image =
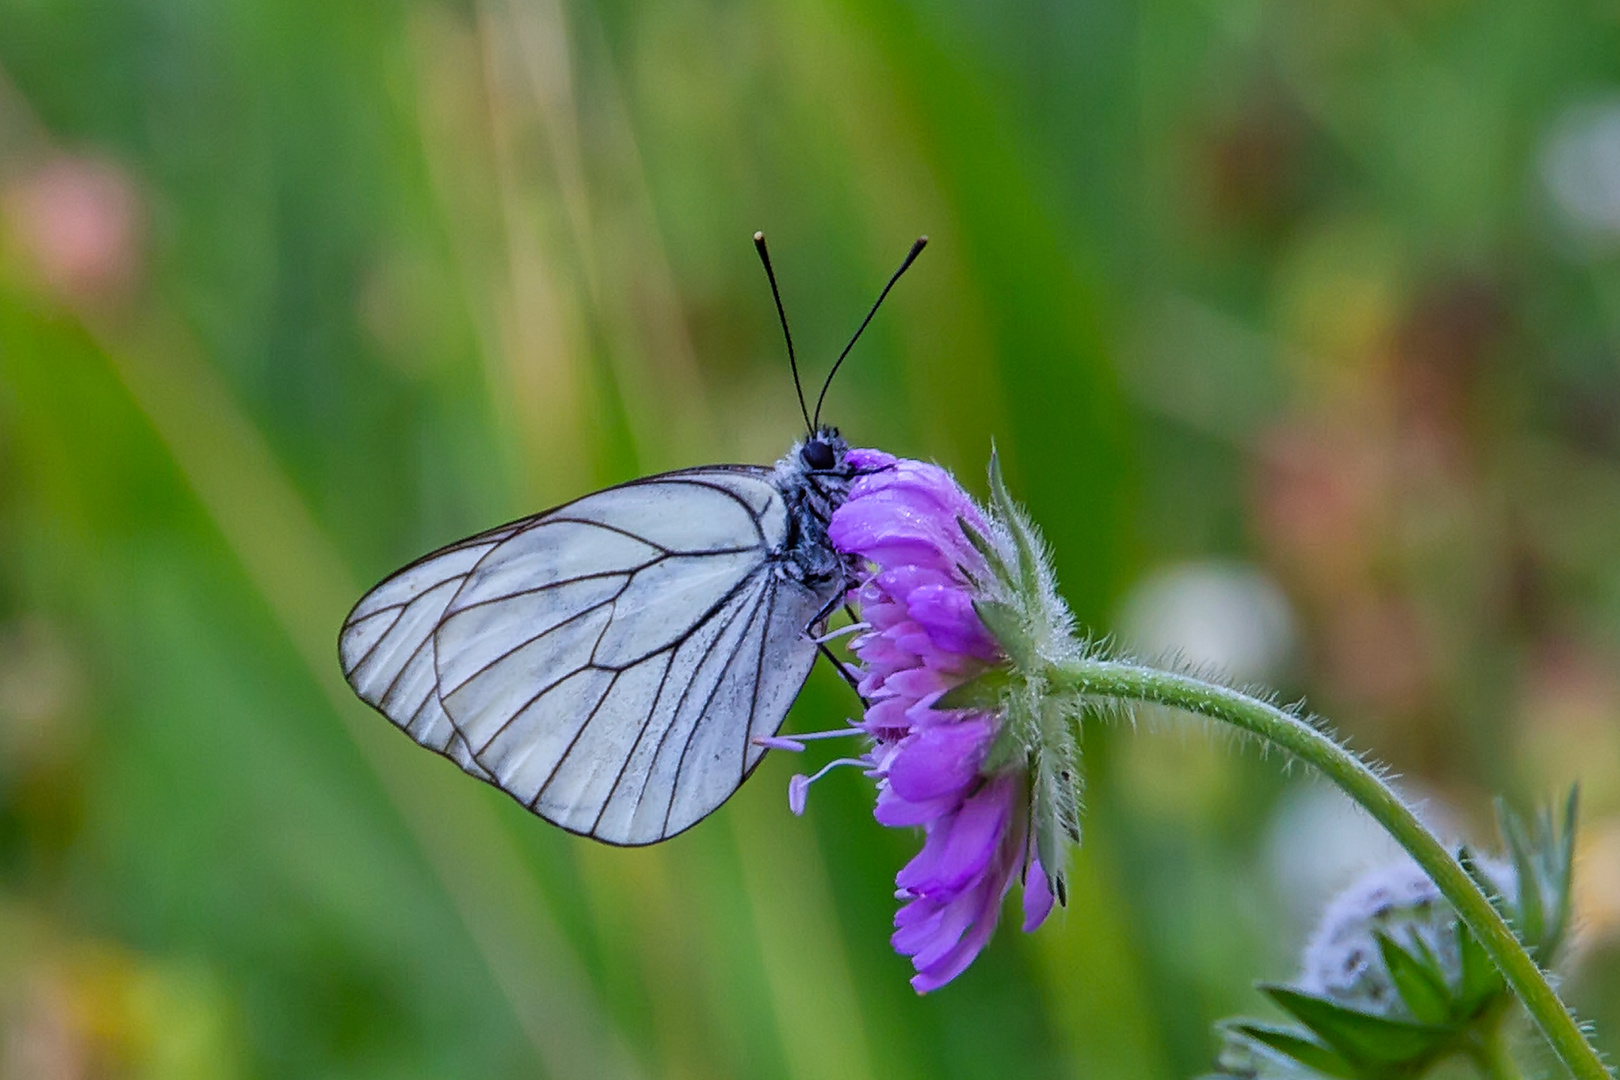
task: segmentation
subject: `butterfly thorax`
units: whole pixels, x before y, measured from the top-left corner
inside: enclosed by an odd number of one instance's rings
[[[815,588],[837,583],[839,590],[854,570],[848,558],[839,554],[828,540],[827,529],[833,513],[847,498],[855,468],[847,463],[848,443],[833,428],[823,427],[806,439],[796,441],[776,464],[770,480],[781,494],[788,512],[789,530],[781,550],[775,554],[779,573]]]

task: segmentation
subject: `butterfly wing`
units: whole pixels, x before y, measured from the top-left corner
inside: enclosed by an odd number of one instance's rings
[[[486,781],[492,778],[477,762],[440,704],[432,636],[448,605],[479,561],[501,542],[523,528],[526,522],[517,522],[443,548],[402,569],[362,597],[345,621],[338,644],[343,672],[357,694],[426,747],[447,756],[471,774]]]
[[[775,732],[813,663],[816,650],[803,631],[843,585],[833,581],[813,588],[777,571],[791,525],[785,503],[764,469],[732,467],[682,471],[609,489],[438,553],[398,574],[362,600],[343,636],[360,660],[350,678],[360,693],[418,739],[499,786],[541,816],[569,830],[617,844],[647,844],[680,832],[720,806],[764,755],[751,739]],[[383,611],[398,611],[386,629],[372,627]],[[418,702],[419,685],[433,690]]]

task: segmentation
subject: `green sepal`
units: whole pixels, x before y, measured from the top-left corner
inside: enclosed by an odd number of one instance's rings
[[[1422,960],[1403,948],[1381,930],[1373,932],[1392,982],[1411,1013],[1422,1024],[1444,1025],[1452,1018],[1453,1004],[1443,973],[1434,962],[1432,953]],[[1421,940],[1414,938],[1421,947]]]
[[[1032,825],[1037,856],[1048,881],[1048,887],[1059,903],[1066,906],[1066,870],[1070,845],[1080,843],[1078,803],[1079,773],[1075,753],[1043,745],[1036,759],[1032,780]]]
[[[1345,1080],[1358,1080],[1363,1074],[1334,1049],[1303,1031],[1258,1021],[1236,1020],[1221,1025],[1243,1037],[1270,1048],[1325,1076]]]
[[[1003,586],[1010,590],[1016,583],[1000,552],[989,539],[964,517],[958,515],[956,521],[964,537],[985,561],[991,572]]]
[[[1078,714],[1069,701],[1059,697],[1048,696],[1043,699],[1041,708],[1039,750],[1035,764],[1038,776],[1046,778],[1052,787],[1054,820],[1062,837],[1075,844],[1081,841],[1079,804],[1083,781],[1078,737],[1083,729],[1078,722]]]
[[[1027,768],[1030,751],[1030,736],[1036,729],[1033,717],[1029,716],[1023,695],[1008,694],[1004,699],[999,725],[980,767],[981,775],[992,776],[1013,767],[1021,769]]]
[[[1040,564],[1035,541],[1030,534],[1022,511],[1012,499],[1006,488],[997,451],[992,448],[989,472],[992,509],[997,519],[1011,536],[1019,563],[1017,581],[1018,587],[1028,596],[1038,595],[1040,589],[1037,568]]]
[[[1013,680],[1011,672],[1005,667],[993,667],[947,691],[936,700],[934,708],[947,711],[962,710],[990,713],[997,713],[1001,711]]]
[[[975,611],[993,638],[1011,660],[1015,668],[1027,672],[1038,668],[1038,660],[1024,627],[1018,610],[1011,605],[999,601],[979,599],[973,602]]]
[[[1334,1002],[1307,994],[1293,988],[1275,985],[1261,985],[1260,989],[1349,1062],[1364,1069],[1385,1070],[1413,1068],[1442,1052],[1456,1037],[1450,1028],[1389,1018],[1347,1008]]]

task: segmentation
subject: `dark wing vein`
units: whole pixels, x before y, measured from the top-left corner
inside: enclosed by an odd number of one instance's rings
[[[665,646],[653,650],[619,667],[595,664],[595,650],[593,649],[591,664],[604,670],[623,671],[666,650],[678,648],[711,619],[740,592],[744,590],[755,576],[761,572],[764,566],[763,562],[740,579],[735,585],[716,601],[682,633]],[[621,590],[610,602],[615,603],[625,590]],[[745,547],[744,552],[755,549]],[[613,616],[608,622],[611,627]]]
[[[675,702],[670,712],[671,722],[665,727],[649,760],[655,765],[671,732],[692,689],[692,683],[689,682]],[[694,677],[702,668],[703,662],[712,655],[715,645],[721,640],[745,607],[739,604],[738,609],[730,615],[718,629],[714,637],[714,643],[704,650],[702,655],[693,666]],[[670,804],[666,806],[664,824],[666,831],[670,807],[673,803],[675,792],[678,787],[679,771],[677,766],[676,775],[676,782],[671,785]],[[647,788],[645,784],[638,794],[635,805],[631,813],[632,821],[639,809],[645,797]],[[751,580],[762,571],[756,570],[749,574],[747,580]],[[712,701],[713,691],[711,690],[709,701]]]
[[[351,677],[354,673],[359,671],[372,656],[380,645],[394,629],[403,613],[404,605],[399,605],[399,614],[367,649],[363,655],[351,666],[345,665],[345,678]],[[345,623],[344,630],[346,632],[366,619],[353,623]],[[383,608],[378,613],[382,613]],[[367,619],[371,618],[368,614]]]
[[[666,556],[676,553],[674,549],[669,548],[631,530],[592,519],[559,515],[546,517],[541,524],[568,523],[592,527],[615,533],[661,551]]]
[[[534,810],[542,797],[560,771],[567,758],[596,717],[602,706],[608,699],[623,672],[615,672],[607,685],[579,728],[547,774],[545,781],[541,783],[535,795],[527,804],[530,810]]]
[[[675,799],[681,789],[681,781],[687,755],[704,718],[712,707],[715,697],[725,682],[732,663],[742,648],[753,620],[759,613],[762,605],[756,602],[748,623],[719,670],[718,676],[710,689],[703,706],[686,734],[676,766],[671,791],[671,797],[664,814],[663,830],[666,834]],[[730,625],[729,621],[716,640],[717,644]],[[773,591],[767,581],[766,594]],[[705,660],[712,652],[712,647],[705,655]]]
[[[588,573],[496,596],[471,601],[457,607],[442,619],[441,623],[462,613],[493,604],[550,591],[557,588],[592,580],[621,576],[633,579],[634,575],[664,561],[669,555],[660,555],[652,560],[626,569]]]
[[[379,707],[386,703],[393,692],[397,687],[400,680],[411,667],[414,662],[422,653],[423,649],[432,639],[432,634],[428,633],[418,644],[388,683],[386,687],[377,697]]]
[[[750,693],[750,706],[748,720],[743,732],[743,742],[738,784],[747,778],[748,770],[748,751],[759,704],[759,688],[764,676],[764,664],[765,650],[773,617],[778,588],[774,581],[767,584],[764,621],[761,631],[754,678]]]
[[[627,770],[650,727],[650,722],[663,696],[670,672],[673,668],[675,655],[680,645],[671,645],[669,659],[659,680],[658,686],[652,697],[652,705],[642,723],[636,738],[620,763],[614,782],[610,787],[596,816],[592,823],[590,831],[594,834],[624,779]],[[638,809],[644,789],[637,799],[636,807]],[[652,760],[656,761],[657,753],[655,749]],[[651,655],[642,662],[652,660]],[[630,814],[633,820],[634,808]]]
[[[724,495],[739,504],[752,522],[755,530],[762,542],[765,540],[764,533],[759,521],[760,516],[746,500],[731,489],[719,484],[710,483],[676,474],[663,474],[659,477],[648,478],[649,481],[658,481],[684,484],[708,489]],[[671,476],[679,476],[674,480],[667,480]],[[710,469],[699,470],[706,472]]]
[[[441,683],[441,697],[450,697],[486,674],[495,666],[515,653],[576,622],[602,607],[612,605],[617,599],[618,593],[581,609],[560,622],[520,641],[508,650],[493,657],[475,669],[454,687],[444,691]],[[588,663],[579,668],[571,669],[569,676],[594,665]],[[448,619],[438,624],[442,627]]]

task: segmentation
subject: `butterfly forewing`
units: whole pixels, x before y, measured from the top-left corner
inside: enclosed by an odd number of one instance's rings
[[[834,581],[810,587],[781,570],[779,557],[789,533],[789,512],[767,469],[725,467],[666,474],[604,491],[434,554],[399,573],[363,598],[345,626],[341,646],[345,672],[361,696],[416,738],[565,828],[618,844],[647,844],[681,831],[721,805],[764,754],[751,740],[777,731],[817,652],[804,631],[842,586]]]

